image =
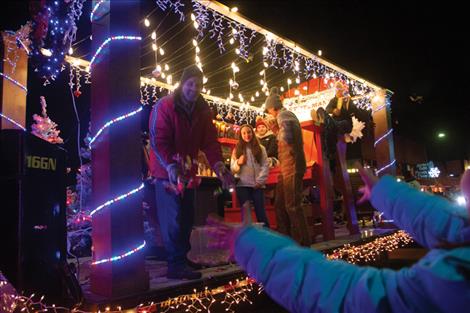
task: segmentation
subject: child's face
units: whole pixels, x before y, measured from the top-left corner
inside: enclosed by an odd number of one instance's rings
[[[259,125],[256,129],[259,135],[264,136],[262,135],[266,134],[267,130],[267,127],[264,125]]]
[[[247,127],[243,127],[241,130],[241,134],[242,138],[245,142],[251,142],[251,141],[253,137],[253,133],[251,129],[252,128]]]

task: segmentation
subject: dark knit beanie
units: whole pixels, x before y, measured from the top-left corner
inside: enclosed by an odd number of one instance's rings
[[[270,93],[266,100],[265,105],[265,110],[271,109],[280,110],[283,106],[282,102],[280,98],[279,91],[277,87],[272,87],[270,91]]]
[[[180,84],[181,85],[183,85],[185,81],[193,77],[195,77],[201,80],[202,82],[203,78],[203,74],[201,70],[197,66],[193,64],[185,68],[181,77]]]

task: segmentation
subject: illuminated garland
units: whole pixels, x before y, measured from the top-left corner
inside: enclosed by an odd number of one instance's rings
[[[376,175],[378,175],[383,171],[392,166],[396,163],[396,159],[393,160],[388,164],[384,166],[376,171]]]
[[[90,212],[90,216],[92,216],[104,208],[118,201],[122,200],[135,193],[139,191],[144,188],[144,184],[142,183],[140,186],[126,193],[114,198],[114,199],[109,200],[96,208]]]
[[[246,105],[237,106],[232,104],[224,99],[216,100],[215,96],[210,98],[206,97],[205,99],[211,109],[217,113],[216,115],[222,120],[239,125],[248,124],[254,124],[258,115],[263,115],[263,110],[264,109]],[[154,85],[146,83],[143,83],[140,90],[141,92],[141,103],[147,105],[156,103],[159,97],[157,95],[157,88],[161,91],[166,88],[162,87],[158,87]],[[203,97],[209,94],[202,93]]]
[[[14,84],[19,87],[27,93],[28,91],[27,87],[23,85],[19,82],[8,75],[1,72],[0,71],[0,76],[4,77],[6,79]]]
[[[224,293],[224,298],[218,303],[226,306],[225,312],[235,312],[235,306],[243,302],[252,303],[249,294],[255,291],[260,295],[263,290],[263,285],[257,285],[257,290],[255,290],[255,282],[252,278],[244,277],[228,284],[211,289],[205,287],[203,291],[198,292],[195,288],[192,294],[184,294],[157,303],[151,302],[147,304],[142,304],[130,310],[134,312],[149,313],[179,311],[184,307],[186,312],[210,312],[211,307],[218,301],[213,296]],[[336,249],[331,253],[326,255],[326,258],[330,260],[337,260],[342,259],[351,264],[374,262],[380,254],[386,251],[391,251],[410,244],[413,240],[405,231],[399,231],[393,234],[377,238],[374,241],[357,246],[352,246],[347,244],[340,248]],[[43,301],[44,297],[41,297],[38,302],[34,300],[34,294],[29,297],[16,295],[13,288],[7,282],[0,272],[0,291],[3,292],[3,309],[7,312],[22,311],[31,312],[48,311],[68,313],[92,313],[75,308],[73,309],[46,305]],[[105,312],[114,313],[119,313],[123,311],[122,307],[118,306],[112,308],[109,306],[105,308]]]
[[[384,103],[372,111],[372,115],[380,111],[385,108],[390,107],[391,103],[390,94],[386,94],[383,99],[385,100]],[[379,138],[374,142],[374,148],[383,140],[393,132],[393,128],[391,128],[391,129]],[[377,176],[378,175],[383,171],[392,166],[396,163],[396,159],[394,159],[390,161],[390,163],[377,170],[376,171]]]
[[[384,104],[379,107],[373,110],[373,113],[375,113],[379,111],[387,106],[387,104]]]
[[[96,208],[92,211],[91,211],[89,216],[91,217],[98,212],[104,208],[109,206],[114,203],[118,201],[120,201],[137,192],[143,189],[144,188],[144,184],[142,183],[139,187],[132,190],[113,199],[109,200]],[[140,246],[133,248],[130,250],[122,254],[92,262],[92,265],[95,265],[104,263],[117,261],[122,259],[130,255],[131,255],[140,250],[145,246],[146,242],[144,241]]]
[[[99,0],[95,5],[92,10],[90,14],[90,21],[92,22],[97,19],[101,18],[104,14],[102,14],[97,17],[95,15],[96,11],[100,8],[101,4],[102,4],[107,1],[105,0]]]
[[[120,36],[115,36],[109,37],[101,44],[94,54],[89,64],[89,70],[91,74],[92,66],[102,51],[111,41],[118,40],[139,40],[143,39],[139,36],[118,35]],[[138,109],[133,111],[126,114],[113,119],[104,124],[98,131],[94,137],[92,137],[89,143],[89,147],[91,148],[92,144],[100,135],[106,128],[117,122],[127,118],[133,116],[142,110],[142,106]],[[111,205],[118,201],[120,201],[137,192],[144,188],[143,182],[139,187],[132,190],[113,199],[107,201],[96,208],[90,212],[90,217],[91,217],[102,209]],[[135,253],[140,250],[146,245],[145,240],[142,244],[122,254],[115,256],[103,259],[96,261],[92,261],[94,265],[117,261]],[[99,5],[94,7],[94,11],[98,10]],[[93,20],[93,14],[89,17]]]
[[[413,241],[410,235],[403,231],[399,231],[391,235],[377,238],[373,241],[359,246],[352,246],[348,244],[345,245],[341,248],[336,249],[330,254],[326,255],[327,259],[332,260],[336,260],[341,259],[353,264],[362,263],[366,263],[376,261],[378,256],[383,252],[387,251],[391,251],[407,245]]]
[[[89,143],[89,144],[90,149],[93,143],[107,127],[109,127],[113,124],[117,122],[125,119],[129,117],[133,116],[144,109],[141,106],[139,109],[133,111],[126,114],[120,116],[109,121],[102,126],[98,131],[95,136],[92,137]]]
[[[223,120],[240,125],[247,123],[254,124],[257,116],[264,115],[263,108],[260,108],[239,103],[237,106],[234,102],[219,98],[210,96],[209,91],[205,93],[201,93],[209,105],[221,118]],[[151,83],[150,79],[141,78],[140,97],[141,95],[140,102],[144,105],[148,105],[156,103],[161,96],[158,91],[162,92],[164,90],[173,91],[175,86],[168,84],[164,84],[161,86],[157,86]],[[89,66],[81,67],[71,62],[70,65],[71,67],[70,80],[69,84],[73,85],[73,78],[80,79],[76,73],[83,72],[86,79],[85,83],[90,83],[91,78],[91,74],[89,71]],[[74,69],[75,73],[73,73],[72,68]]]
[[[382,136],[375,141],[374,143],[374,147],[376,147],[378,143],[379,143],[389,135],[393,132],[393,128],[391,129]]]
[[[24,131],[26,131],[26,127],[25,129],[22,125],[11,118],[1,113],[0,112],[0,116],[10,122]]]
[[[75,39],[77,29],[76,22],[80,17],[82,13],[83,3],[86,0],[73,0],[67,1],[47,0],[43,2],[35,2],[32,26],[33,30],[30,35],[31,43],[31,53],[30,55],[34,69],[40,76],[46,79],[45,84],[48,84],[50,79],[54,80],[59,74],[67,51]]]
[[[315,57],[308,57],[301,54],[299,49],[294,49],[287,46],[282,42],[269,36],[265,36],[265,45],[263,49],[263,62],[266,67],[273,67],[277,69],[281,69],[283,72],[290,71],[298,78],[302,75],[307,79],[311,77],[321,77],[327,80],[341,80],[346,82],[351,88],[351,96],[361,96],[369,93],[374,90],[361,81],[350,79],[346,75],[323,64]],[[246,26],[206,6],[205,3],[199,0],[192,0],[195,24],[200,37],[204,36],[204,31],[208,31],[211,38],[216,38],[220,54],[226,50],[223,38],[230,36],[239,43],[236,53],[241,57],[246,60],[249,54],[249,49],[252,41],[259,33],[254,29],[250,29]],[[357,102],[359,107],[364,108],[370,107],[370,103],[367,98],[363,98]],[[252,31],[247,37],[246,31]]]
[[[139,40],[143,39],[139,36],[135,36],[119,35],[120,36],[115,36],[109,37],[103,42],[94,54],[90,61],[90,62],[89,66],[91,71],[92,66],[96,59],[99,55],[105,46],[109,44],[111,41],[118,40]]]
[[[146,244],[146,243],[145,239],[142,244],[133,249],[119,255],[108,258],[103,259],[96,261],[94,261],[90,264],[95,265],[96,265],[109,262],[113,262],[129,256],[140,250],[144,248]]]
[[[3,36],[4,44],[4,51],[3,55],[4,61],[10,65],[10,73],[13,74],[16,70],[17,62],[20,56],[19,52],[20,50],[19,44],[29,55],[29,50],[30,42],[29,35],[31,31],[31,21],[27,21],[25,25],[21,26],[19,30],[15,32],[7,30],[3,32],[8,36]]]
[[[160,7],[161,10],[165,11],[168,9],[172,9],[174,13],[179,15],[180,17],[180,21],[184,21],[185,20],[185,16],[182,10],[183,7],[184,9],[184,4],[179,0],[156,0],[156,4]]]
[[[210,312],[212,306],[217,302],[225,307],[225,312],[235,313],[234,306],[243,303],[253,303],[250,299],[250,293],[257,292],[258,295],[263,291],[263,287],[259,284],[256,291],[255,280],[245,277],[236,280],[234,283],[230,282],[227,284],[211,289],[206,287],[201,292],[194,289],[192,294],[185,294],[156,303],[141,304],[131,310],[132,312],[149,313],[157,313],[175,311],[185,307],[185,312]],[[14,289],[0,273],[0,290],[3,296],[2,301],[3,311],[11,313],[16,312],[45,312],[49,311],[57,313],[93,313],[75,308],[71,309],[52,305],[48,305],[43,302],[44,298],[43,295],[38,301],[33,293],[30,297],[17,295]],[[103,311],[110,313],[119,313],[124,311],[120,305],[113,308],[107,306]],[[224,294],[224,298],[218,302],[214,296]]]

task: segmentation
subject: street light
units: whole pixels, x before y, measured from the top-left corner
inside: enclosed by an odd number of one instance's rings
[[[446,136],[446,134],[442,132],[441,132],[439,133],[438,134],[438,138],[445,138]]]

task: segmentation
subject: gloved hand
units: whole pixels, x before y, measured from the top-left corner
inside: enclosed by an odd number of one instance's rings
[[[208,227],[208,246],[211,248],[222,249],[226,249],[230,251],[229,259],[226,261],[235,261],[234,255],[235,249],[235,243],[238,236],[242,230],[246,227],[252,226],[251,211],[251,206],[249,201],[246,201],[242,207],[242,225],[234,225],[227,223],[223,222],[221,218],[213,215],[209,215],[207,219],[207,224],[212,227]]]
[[[173,164],[168,165],[166,169],[168,173],[168,178],[170,183],[174,185],[177,185],[178,183],[178,178],[181,174],[181,172],[176,163],[171,163]]]
[[[221,180],[222,184],[222,188],[225,189],[233,188],[235,185],[235,180],[233,174],[228,170],[223,162],[220,161],[215,164],[213,168],[218,178]]]

